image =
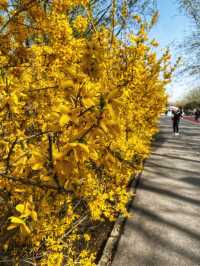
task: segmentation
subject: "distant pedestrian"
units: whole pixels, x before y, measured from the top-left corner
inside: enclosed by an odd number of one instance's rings
[[[175,135],[179,135],[179,123],[182,116],[182,112],[179,108],[175,108],[177,109],[172,110],[172,114],[173,126],[173,131]]]
[[[195,120],[197,123],[199,118],[200,112],[198,109],[197,109],[196,109],[194,114],[195,116]]]

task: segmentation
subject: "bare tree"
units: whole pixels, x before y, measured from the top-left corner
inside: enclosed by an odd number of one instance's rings
[[[196,76],[200,79],[200,0],[179,0],[180,6],[191,20],[192,24],[192,31],[190,35],[185,40],[182,46],[183,49],[185,53],[186,59],[186,65],[184,70],[191,74]]]

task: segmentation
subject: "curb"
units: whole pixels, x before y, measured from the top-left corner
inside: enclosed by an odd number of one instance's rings
[[[111,265],[115,250],[119,241],[122,229],[124,224],[126,220],[126,218],[120,215],[119,216],[116,221],[108,239],[105,246],[101,256],[100,260],[97,265],[98,266],[109,266]],[[141,174],[142,174],[142,170],[140,173],[136,174],[135,178],[133,180],[130,184],[129,188],[129,192],[133,192],[135,194],[137,186],[138,186]],[[134,198],[134,194],[130,199],[127,204],[127,209],[129,209],[130,205],[133,202]]]

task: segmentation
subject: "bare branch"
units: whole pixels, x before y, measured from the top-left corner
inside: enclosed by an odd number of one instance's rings
[[[38,181],[34,181],[29,178],[19,178],[14,176],[8,175],[5,173],[0,173],[0,176],[3,178],[14,181],[14,182],[18,182],[22,184],[34,186],[40,188],[44,190],[54,190],[60,193],[67,194],[72,194],[74,193],[73,190],[69,190],[64,188],[59,188],[56,186],[48,184],[45,184]]]
[[[6,160],[6,175],[8,173],[10,166],[10,162],[11,156],[16,144],[17,144],[17,137],[14,142],[12,144],[8,153]]]

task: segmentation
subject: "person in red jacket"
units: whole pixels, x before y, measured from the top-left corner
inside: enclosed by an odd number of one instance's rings
[[[175,135],[179,135],[179,123],[182,116],[182,111],[178,108],[173,110],[172,111],[173,128],[173,131]]]

